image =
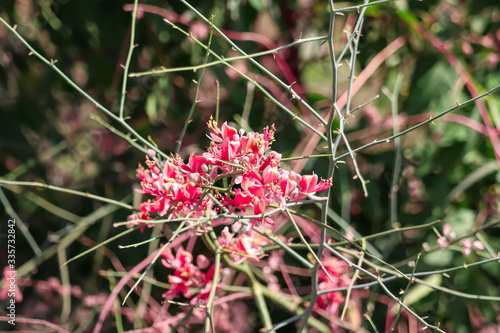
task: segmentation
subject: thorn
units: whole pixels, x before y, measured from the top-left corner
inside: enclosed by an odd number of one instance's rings
[[[125,69],[125,66],[122,64],[120,64],[120,67],[124,69]]]
[[[34,55],[33,54],[33,52],[31,50],[28,54],[28,56]]]
[[[197,81],[193,79],[192,82],[196,84],[198,84],[198,82]]]
[[[14,31],[15,30],[17,29],[17,25],[16,23],[13,27]]]

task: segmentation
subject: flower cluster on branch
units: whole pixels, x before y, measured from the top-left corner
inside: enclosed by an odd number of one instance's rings
[[[173,157],[173,162],[165,161],[162,167],[160,162],[146,157],[147,169],[140,165],[137,171],[143,193],[154,197],[141,204],[139,212],[130,216],[128,220],[153,220],[152,213],[169,218],[190,217],[197,218],[217,215],[217,209],[225,208],[229,214],[237,211],[243,214],[247,212],[261,217],[251,219],[250,230],[258,223],[274,224],[273,220],[265,215],[266,209],[272,206],[279,207],[284,211],[287,203],[297,202],[309,196],[318,199],[315,194],[331,186],[332,180],[319,180],[317,175],[301,175],[279,167],[282,154],[272,151],[267,152],[274,138],[274,126],[264,129],[262,133],[238,131],[225,123],[219,128],[212,119],[207,123],[211,133],[207,136],[211,139],[210,147],[201,155],[191,154],[186,165],[180,156]],[[216,207],[214,201],[202,194],[209,191],[215,194],[221,207]],[[218,183],[225,180],[229,185],[226,187],[217,187]]]
[[[191,154],[186,164],[180,156],[173,156],[171,161],[159,161],[154,154],[146,157],[146,168],[139,164],[137,175],[141,182],[141,192],[149,196],[148,200],[142,203],[138,212],[129,216],[129,220],[145,228],[147,223],[157,217],[163,217],[167,219],[184,218],[187,225],[192,225],[195,219],[210,217],[216,218],[221,212],[227,214],[237,213],[241,220],[247,219],[248,228],[243,228],[241,221],[233,221],[230,232],[227,225],[216,240],[217,245],[236,265],[247,259],[259,260],[263,255],[262,246],[267,242],[253,228],[275,225],[268,211],[279,207],[284,212],[288,203],[296,203],[307,197],[322,200],[315,193],[328,189],[332,183],[332,179],[320,180],[317,175],[303,175],[280,168],[281,154],[269,149],[274,139],[274,126],[264,128],[262,133],[239,131],[225,123],[220,128],[212,118],[208,123],[210,144],[207,150],[201,154]],[[199,256],[195,265],[192,254],[179,248],[175,256],[168,247],[162,254],[164,266],[175,271],[168,279],[173,288],[163,295],[168,299],[179,296],[190,297],[192,302],[207,301],[214,273],[213,264],[205,274],[202,270],[209,267],[209,259]],[[197,233],[204,233],[206,229],[198,226]],[[200,291],[195,295],[192,289]]]

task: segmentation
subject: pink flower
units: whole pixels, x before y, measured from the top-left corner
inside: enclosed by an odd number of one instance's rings
[[[352,282],[348,275],[350,271],[348,265],[343,261],[333,257],[323,260],[323,265],[328,273],[328,275],[320,268],[318,278],[319,279],[318,290],[331,290],[343,287],[347,287]],[[338,291],[320,295],[317,300],[316,307],[320,308],[326,311],[330,315],[335,317],[338,313],[339,305],[344,302],[343,293]]]
[[[207,197],[199,202],[205,189],[213,185],[214,181],[225,177],[232,180],[232,184],[241,188],[231,188],[222,200],[222,205],[232,213],[237,209],[243,212],[252,207],[255,215],[263,215],[270,204],[278,205],[283,211],[288,203],[297,202],[303,198],[310,196],[331,186],[331,179],[318,181],[317,174],[303,176],[279,168],[281,155],[272,151],[266,153],[274,139],[274,126],[264,128],[263,133],[248,133],[240,132],[225,123],[219,128],[211,118],[208,125],[210,132],[209,137],[212,141],[207,151],[201,155],[190,154],[188,164],[184,163],[180,156],[172,156],[173,162],[166,161],[163,166],[152,154],[153,161],[147,155],[146,159],[147,169],[140,165],[136,173],[141,182],[142,193],[149,196],[148,200],[142,203],[138,212],[129,216],[130,220],[151,220],[156,216],[171,218],[190,216],[194,219],[204,217],[206,212],[212,216],[216,214],[213,201]],[[268,217],[258,217],[251,221],[250,229],[259,222],[274,224],[273,220]],[[135,224],[145,224],[145,222],[136,221]]]
[[[443,227],[443,235],[449,240],[453,240],[456,236],[455,232],[452,232],[451,230],[451,226],[449,224],[445,224]]]
[[[262,197],[258,198],[259,197],[255,197],[253,203],[254,211],[254,215],[264,215],[265,213],[265,209],[268,203],[266,199]],[[262,216],[264,217],[256,218],[252,219],[252,220],[247,229],[248,230],[249,230],[253,229],[257,222],[264,222],[270,225],[274,225],[274,221],[272,219]]]
[[[248,258],[258,261],[263,254],[261,246],[256,243],[253,236],[243,235],[236,238],[222,237],[218,237],[218,243],[224,250],[229,252],[229,256],[235,261],[231,264],[238,264],[242,262]]]
[[[306,175],[302,176],[300,181],[299,182],[299,186],[302,192],[308,194],[314,194],[317,192],[325,190],[330,187],[332,183],[331,179],[326,181],[322,179],[318,184],[318,179],[317,175],[313,173],[313,175]]]
[[[237,142],[233,142],[226,138],[223,142],[221,148],[221,152],[220,159],[224,161],[227,161],[232,162],[236,155],[237,151],[239,147],[239,143]]]
[[[238,134],[237,130],[227,125],[227,121],[226,123],[225,121],[220,130],[217,126],[217,124],[214,120],[213,122],[213,118],[210,118],[209,122],[207,123],[210,130],[211,130],[211,134],[208,137],[213,141],[217,143],[221,143],[226,139],[228,139],[233,140],[234,136]]]
[[[445,238],[447,237],[439,237],[437,240],[437,242],[438,246],[442,249],[447,248],[449,244],[447,239]]]
[[[472,244],[470,240],[466,239],[462,241],[462,253],[466,256],[470,255],[473,252],[484,249],[484,248],[483,244],[479,241],[474,241]]]
[[[311,175],[303,175],[298,183],[300,189],[296,189],[294,193],[295,203],[305,198],[309,195],[315,199],[322,199],[313,195],[316,193],[325,190],[332,185],[332,179],[324,180],[322,179],[318,184],[318,176],[315,174]]]
[[[196,261],[199,266],[193,265],[193,257],[191,253],[180,249],[174,257],[170,249],[168,249],[162,252],[162,262],[165,267],[174,269],[173,275],[168,275],[168,281],[173,287],[162,295],[167,299],[172,299],[182,294],[185,297],[191,299],[191,304],[197,304],[201,301],[206,302],[209,296],[211,288],[206,287],[212,283],[214,275],[215,267],[213,264],[206,273],[200,271],[209,267],[209,259],[202,255],[199,255]]]
[[[280,174],[276,167],[271,167],[270,165],[266,167],[262,173],[262,178],[263,184],[273,184],[277,182],[279,177],[280,177]]]
[[[243,210],[247,208],[252,207],[253,197],[250,193],[244,192],[239,189],[236,189],[235,192],[234,199],[230,198],[227,194],[224,199],[223,206],[230,208],[229,214],[233,213],[236,209]]]
[[[5,299],[14,297],[16,302],[22,302],[23,296],[18,286],[17,281],[17,271],[13,270],[6,266],[5,265],[3,272],[3,282],[4,282],[3,286],[0,290],[0,301]]]
[[[475,251],[479,250],[483,250],[484,249],[484,245],[479,241],[474,241],[472,244],[472,249]]]
[[[192,254],[188,252],[181,249],[181,250],[177,251],[177,253],[175,257],[174,258],[170,249],[167,249],[162,252],[161,256],[163,257],[162,262],[165,267],[178,269],[178,267],[182,269],[193,263],[193,258]]]

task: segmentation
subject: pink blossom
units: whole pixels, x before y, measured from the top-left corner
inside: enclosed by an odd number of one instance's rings
[[[274,138],[274,126],[264,129],[262,133],[238,131],[225,123],[219,128],[212,118],[208,123],[210,133],[208,137],[212,140],[206,152],[200,155],[190,154],[188,164],[184,163],[180,156],[173,156],[172,162],[166,161],[162,168],[156,159],[152,160],[147,156],[146,161],[147,169],[140,165],[136,173],[141,182],[141,192],[150,197],[141,204],[139,212],[130,215],[128,219],[141,226],[146,222],[137,220],[151,220],[156,216],[171,218],[190,216],[194,219],[215,214],[213,201],[207,197],[200,202],[204,189],[213,185],[216,180],[223,178],[232,178],[232,185],[241,187],[229,189],[222,198],[222,206],[228,209],[230,214],[237,210],[246,213],[246,209],[252,209],[255,215],[264,215],[267,207],[272,204],[277,205],[284,211],[287,203],[296,202],[308,196],[315,198],[314,194],[331,186],[331,179],[318,181],[318,176],[314,174],[302,176],[293,172],[289,172],[279,167],[281,155],[273,151],[267,152]],[[275,224],[270,217],[263,216],[250,220],[250,230],[258,223]]]
[[[10,298],[15,295],[15,302],[22,302],[23,296],[18,286],[17,281],[17,272],[11,269],[6,265],[3,270],[3,286],[0,290],[0,301],[5,299]]]
[[[331,290],[350,286],[351,280],[348,275],[349,273],[349,266],[343,261],[333,257],[323,260],[323,265],[328,273],[328,276],[323,270],[319,270],[318,279],[319,279],[318,290]],[[320,295],[317,300],[316,307],[320,308],[326,311],[330,315],[335,317],[338,313],[339,305],[344,302],[344,298],[342,292],[332,292]]]
[[[326,180],[321,180],[318,184],[318,176],[315,174],[311,175],[306,175],[302,176],[299,182],[298,181],[299,189],[294,193],[295,201],[297,202],[307,197],[308,195],[313,196],[317,192],[323,191],[328,188],[332,185],[332,179]],[[318,199],[317,196],[313,198]]]
[[[233,239],[232,235],[228,237],[226,229],[226,237],[219,237],[218,240],[219,246],[221,246],[224,250],[228,252],[229,256],[234,260],[233,264],[238,264],[242,262],[246,259],[251,259],[259,261],[262,254],[262,249],[260,245],[256,242],[254,234],[250,236],[244,234]]]
[[[217,123],[211,118],[208,123],[208,126],[211,131],[211,133],[208,137],[213,141],[217,143],[221,143],[226,139],[233,139],[234,135],[238,134],[237,130],[227,125],[227,122],[224,122],[220,129],[217,127]]]
[[[437,242],[438,246],[442,249],[447,248],[449,244],[447,239],[445,238],[447,237],[439,237],[437,240]]]
[[[484,249],[484,245],[479,241],[474,241],[472,244],[472,249],[475,251],[479,250],[483,250]]]
[[[206,274],[200,270],[208,267],[208,259],[203,255],[198,256],[196,262],[200,264],[201,268],[193,264],[193,258],[192,254],[182,249],[178,251],[174,257],[170,249],[162,251],[162,262],[165,267],[174,269],[173,275],[168,275],[168,281],[173,287],[162,295],[167,299],[172,299],[182,294],[186,298],[191,299],[191,304],[197,304],[201,301],[206,302],[210,293],[212,280],[214,276],[215,267],[213,264]]]

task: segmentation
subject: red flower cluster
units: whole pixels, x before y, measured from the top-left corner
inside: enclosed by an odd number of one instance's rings
[[[239,221],[233,222],[231,234],[226,226],[218,240],[218,245],[237,263],[249,258],[257,261],[263,256],[260,237],[252,230],[257,223],[275,224],[273,220],[266,214],[266,209],[271,206],[285,210],[286,204],[300,201],[308,196],[313,197],[318,192],[331,187],[332,180],[319,180],[316,174],[302,176],[294,172],[279,168],[281,155],[273,151],[268,152],[274,136],[274,126],[264,129],[262,133],[246,133],[229,126],[225,123],[219,128],[211,118],[208,124],[211,142],[207,151],[200,155],[191,154],[187,164],[178,156],[173,157],[172,161],[159,162],[153,154],[146,158],[147,169],[140,165],[136,172],[141,182],[142,192],[151,196],[149,200],[141,204],[139,212],[128,217],[137,224],[143,224],[148,222],[138,220],[152,220],[154,216],[164,216],[169,219],[176,218],[187,218],[187,223],[191,225],[193,219],[217,215],[216,209],[225,209],[231,214],[238,210],[242,217],[253,214],[248,229],[244,230]],[[209,260],[203,256],[197,256],[197,265],[193,264],[193,255],[181,249],[174,256],[169,248],[162,253],[165,267],[174,269],[174,273],[167,278],[173,287],[163,295],[169,299],[181,295],[191,299],[191,304],[207,300],[214,275],[214,265],[205,273],[201,271],[209,266]],[[216,197],[218,202],[204,194],[209,191]],[[227,188],[221,188],[224,179],[230,184]],[[196,289],[200,290],[195,294]]]
[[[241,263],[247,258],[259,261],[262,256],[263,256],[262,245],[267,244],[267,240],[255,231],[251,229],[248,234],[243,233],[236,237],[235,238],[235,233],[242,230],[241,227],[241,223],[237,222],[231,226],[233,233],[229,232],[229,228],[225,227],[218,238],[218,244],[224,251],[228,253],[229,257],[234,260],[233,265]]]
[[[246,133],[242,130],[238,131],[225,123],[219,128],[211,118],[208,125],[211,132],[208,137],[212,140],[209,149],[201,155],[191,154],[187,165],[178,155],[170,162],[166,161],[162,169],[158,161],[146,160],[148,170],[139,165],[137,172],[143,192],[151,195],[155,198],[141,204],[139,212],[130,216],[129,220],[152,220],[151,213],[157,213],[161,216],[200,218],[206,214],[215,215],[213,202],[207,197],[202,198],[203,188],[209,188],[223,178],[231,179],[232,188],[225,189],[226,194],[219,197],[222,204],[231,214],[237,209],[245,214],[248,208],[250,214],[263,216],[251,220],[250,229],[260,222],[274,224],[273,220],[265,216],[266,208],[273,204],[284,210],[287,203],[300,201],[308,196],[315,198],[314,194],[331,186],[331,179],[318,181],[318,176],[314,174],[302,176],[294,172],[279,168],[281,154],[272,151],[266,153],[270,146],[275,132],[274,127],[264,129],[262,133]]]
[[[162,296],[169,300],[182,294],[185,298],[191,298],[191,304],[206,304],[210,293],[214,276],[215,266],[213,263],[206,273],[200,271],[209,267],[210,261],[203,255],[198,255],[196,265],[193,264],[193,258],[192,254],[181,249],[176,253],[175,258],[170,249],[167,249],[162,252],[162,264],[168,268],[174,269],[174,274],[168,276],[168,281],[173,287],[162,295]],[[199,289],[199,293],[194,293],[194,289]]]
[[[332,290],[334,289],[348,287],[351,281],[349,277],[349,265],[345,262],[337,258],[331,257],[322,262],[329,276],[321,269],[319,269],[318,280],[319,278],[318,290],[322,291],[325,290]],[[340,304],[344,302],[344,298],[342,292],[338,291],[320,295],[317,300],[316,307],[325,310],[328,314],[333,316],[337,315]]]
[[[141,204],[139,213],[135,214],[129,216],[128,220],[152,220],[150,213],[157,213],[161,216],[167,215],[171,218],[176,217],[183,217],[190,216],[194,218],[204,216],[205,210],[212,211],[213,202],[206,197],[200,202],[202,192],[200,178],[200,174],[192,172],[186,172],[181,168],[170,162],[166,161],[162,170],[160,169],[159,162],[150,160],[146,155],[146,163],[149,169],[144,169],[141,164],[137,170],[138,177],[141,181],[142,192],[154,196],[154,200],[149,200]]]

